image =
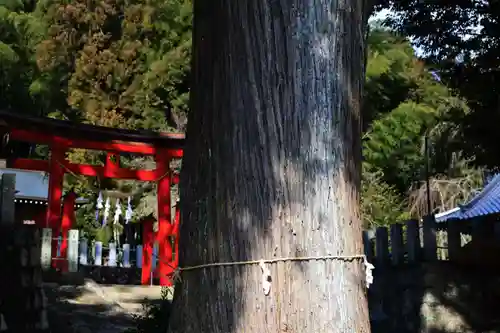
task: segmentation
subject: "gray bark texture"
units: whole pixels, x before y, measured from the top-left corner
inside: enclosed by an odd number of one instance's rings
[[[366,7],[362,0],[194,0],[193,68],[191,106],[181,180],[181,196],[182,212],[180,266],[185,267],[207,263],[325,255],[354,255],[363,253],[359,200],[361,150],[360,133],[360,106],[364,72]],[[262,291],[262,272],[258,265],[207,268],[182,272],[182,281],[176,288],[170,327],[170,333],[324,333],[361,333],[370,331],[362,261],[318,260],[285,262],[267,265],[271,272],[271,292],[267,297]]]

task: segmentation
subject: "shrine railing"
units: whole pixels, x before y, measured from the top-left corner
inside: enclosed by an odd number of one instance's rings
[[[103,242],[89,240],[80,236],[80,231],[75,229],[69,230],[67,241],[67,250],[64,257],[62,256],[59,248],[54,249],[51,245],[55,240],[61,242],[61,237],[53,238],[51,228],[43,228],[42,232],[41,261],[42,269],[46,271],[54,268],[51,267],[54,260],[62,263],[59,265],[61,271],[71,273],[81,272],[91,274],[102,274],[95,271],[102,268],[108,270],[109,274],[113,275],[117,282],[127,284],[129,283],[154,284],[161,274],[158,269],[160,261],[159,254],[159,242],[157,241],[147,244],[120,244],[113,242],[109,242],[105,246]],[[175,247],[174,240],[170,245],[172,249],[171,253],[167,253],[172,273],[177,266]]]

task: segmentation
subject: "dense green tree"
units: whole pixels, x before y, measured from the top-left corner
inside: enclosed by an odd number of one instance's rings
[[[391,7],[394,15],[387,23],[402,34],[412,38],[415,45],[421,49],[426,61],[437,69],[442,80],[451,87],[458,90],[467,101],[472,111],[464,120],[465,136],[465,154],[475,159],[475,164],[496,167],[500,165],[500,149],[496,143],[500,139],[497,125],[500,121],[500,108],[499,91],[500,73],[498,69],[500,62],[500,3],[496,1],[463,0],[450,2],[441,0],[431,1],[405,0],[401,1],[382,0],[381,7]]]
[[[180,131],[184,129],[187,109],[187,98],[189,91],[189,81],[191,42],[191,0],[157,1],[71,1],[57,0],[49,3],[43,10],[43,20],[49,28],[46,38],[37,46],[36,55],[37,63],[45,79],[44,84],[51,92],[53,111],[49,116],[102,126],[160,131]],[[154,185],[140,186],[127,181],[95,180],[69,176],[68,183],[91,196],[99,189],[113,189],[117,196],[132,195],[136,203],[142,203],[138,212],[151,215],[151,202],[155,201]],[[85,150],[72,150],[68,158],[76,163],[103,164],[104,154]],[[140,167],[150,163],[149,158],[122,155],[122,162],[127,166]]]
[[[459,150],[462,133],[460,125],[468,110],[464,102],[453,94],[446,86],[436,80],[421,60],[416,57],[410,43],[387,29],[375,28],[370,33],[364,107],[365,123],[365,132],[363,136],[363,154],[364,158],[363,173],[363,211],[366,223],[378,225],[395,222],[404,215],[410,189],[426,178],[426,155],[424,151],[424,137],[428,136],[431,149],[429,154],[430,176],[447,173],[454,153]],[[388,200],[394,201],[394,210],[388,209]],[[387,215],[383,216],[385,210]]]
[[[64,1],[56,1],[48,7],[45,17],[49,30],[48,38],[39,45],[37,52],[38,64],[42,70],[58,80],[67,101],[67,109],[62,111],[71,119],[78,119],[92,124],[124,128],[142,128],[160,130],[179,126],[177,122],[172,121],[186,110],[182,104],[188,89],[186,81],[189,68],[190,22],[190,1],[179,0],[166,2],[158,1],[147,2],[139,1],[130,2],[120,1],[73,1],[69,3]]]
[[[33,55],[33,52],[36,46],[44,37],[45,28],[37,12],[32,11],[26,11],[22,2],[8,2],[0,5],[0,70],[1,74],[0,83],[0,102],[3,109],[35,115],[39,115],[44,113],[42,88],[37,85],[37,79],[39,75]]]
[[[6,107],[24,112],[108,126],[160,130],[184,130],[188,105],[191,40],[191,6],[188,0],[141,2],[68,2],[59,0],[48,2],[4,2],[0,9],[0,50],[2,77],[0,84],[3,93],[0,99]],[[444,172],[455,149],[452,144],[460,140],[462,134],[457,123],[464,115],[464,104],[428,73],[423,62],[417,59],[411,46],[406,39],[380,27],[374,27],[368,38],[368,58],[363,108],[364,148],[364,180],[363,211],[378,214],[386,209],[386,202],[376,202],[384,196],[373,195],[379,191],[394,199],[397,207],[405,207],[408,188],[422,179],[425,161],[422,151],[422,136],[429,131],[432,135],[432,175]],[[132,193],[142,213],[154,215],[154,186],[122,182],[99,181],[68,176],[68,184],[92,196],[100,188],[110,188],[119,193]],[[103,164],[103,155],[75,149],[68,157],[75,162]],[[152,167],[150,160],[143,158],[122,159],[128,167]],[[387,223],[386,218],[370,216],[367,221],[384,220],[375,223]]]
[[[361,199],[361,210],[364,226],[367,229],[380,226],[385,226],[406,220],[410,217],[410,211],[408,208],[408,201],[404,197],[394,186],[389,184],[385,181],[381,170],[374,171],[373,169],[369,171],[363,170],[362,192]],[[366,169],[366,164],[364,164],[362,169]]]
[[[46,29],[40,12],[32,2],[24,1],[2,1],[0,6],[0,103],[2,110],[8,110],[12,112],[30,115],[46,115],[50,107],[47,97],[48,92],[40,79],[42,75],[37,68],[34,53],[36,46],[45,36]],[[24,157],[37,152],[34,146],[26,143],[16,142],[9,145],[8,151]]]

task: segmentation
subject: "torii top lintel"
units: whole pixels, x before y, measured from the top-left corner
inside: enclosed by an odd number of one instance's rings
[[[126,130],[97,126],[47,118],[19,115],[12,112],[0,111],[0,129],[4,132],[9,132],[11,140],[21,141],[52,145],[60,145],[72,148],[78,148],[137,154],[154,155],[158,149],[177,151],[182,151],[185,139],[183,134],[161,133],[143,130]]]

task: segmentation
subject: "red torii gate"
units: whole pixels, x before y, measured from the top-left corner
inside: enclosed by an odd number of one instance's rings
[[[8,166],[13,168],[49,172],[49,198],[45,227],[51,228],[54,236],[58,236],[62,225],[61,206],[63,179],[65,172],[94,177],[148,181],[157,181],[158,219],[159,230],[156,237],[159,247],[159,257],[158,272],[161,285],[172,285],[171,277],[178,264],[178,216],[174,217],[176,222],[172,224],[170,190],[171,184],[179,183],[179,177],[170,171],[170,161],[175,158],[182,158],[184,135],[133,131],[95,126],[45,118],[20,116],[10,112],[0,111],[0,127],[3,133],[3,141],[20,141],[48,145],[51,151],[50,161],[19,158],[8,161]],[[65,159],[65,153],[71,148],[77,148],[106,151],[107,155],[105,166],[98,166],[82,164],[73,164]],[[156,163],[156,170],[133,170],[120,167],[119,153],[128,153],[154,156]],[[152,244],[149,246],[144,246],[144,259],[142,269],[142,284],[149,284],[152,266]],[[176,255],[174,260],[169,237],[174,237]],[[65,257],[68,243],[64,241],[61,247],[61,256]],[[146,227],[152,235],[143,235],[149,242],[153,242],[152,228]],[[53,241],[53,254],[57,246],[57,241]],[[56,261],[52,261],[52,266],[56,265]]]

